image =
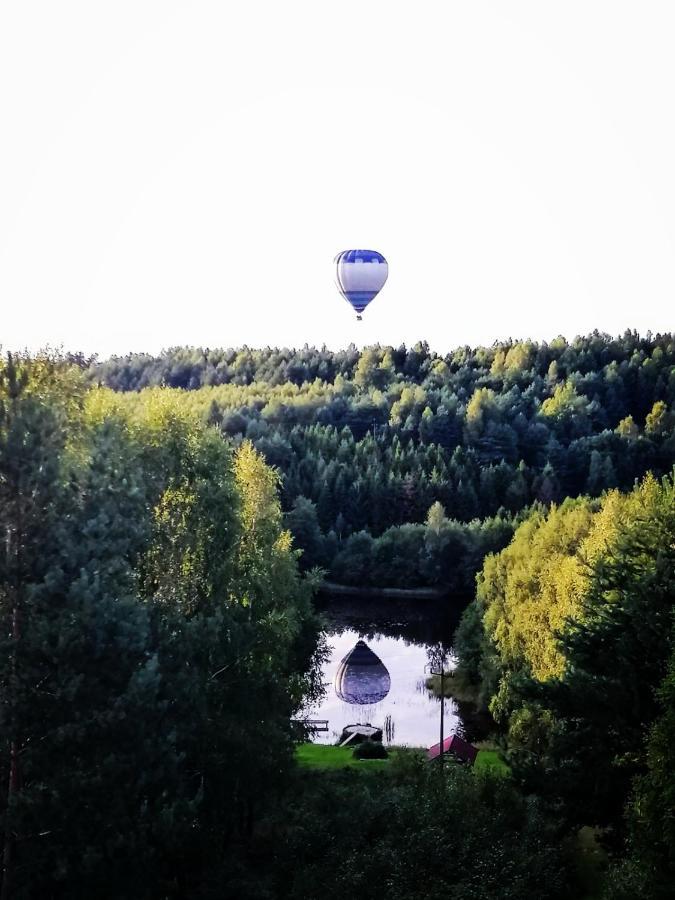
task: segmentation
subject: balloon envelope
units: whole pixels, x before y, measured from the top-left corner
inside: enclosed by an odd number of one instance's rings
[[[349,302],[356,312],[359,320],[363,311],[379,292],[386,282],[388,275],[388,264],[384,256],[377,251],[353,249],[339,253],[335,258],[336,270],[336,276],[338,287],[344,298]]]

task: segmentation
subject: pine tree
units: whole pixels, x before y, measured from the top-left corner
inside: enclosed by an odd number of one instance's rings
[[[647,772],[636,779],[627,812],[629,831],[628,853],[626,858],[615,864],[609,872],[607,896],[615,900],[665,900],[672,895],[672,886],[675,880],[675,785],[673,770],[675,766],[675,634],[670,642],[673,648],[667,674],[658,690],[660,714],[650,733],[647,745]]]
[[[168,745],[156,744],[156,725],[161,713],[156,696],[156,660],[152,657],[148,613],[137,601],[133,565],[143,545],[145,500],[142,485],[114,425],[84,429],[80,413],[81,390],[72,374],[52,359],[9,361],[4,370],[0,448],[0,483],[4,495],[3,516],[8,548],[2,573],[2,615],[9,636],[1,655],[3,711],[1,725],[10,757],[2,760],[2,780],[11,787],[4,811],[4,896],[40,896],[72,886],[91,895],[116,888],[111,878],[113,856],[133,868],[132,846],[142,857],[148,848],[142,838],[158,811],[154,804],[167,782],[153,795],[153,774],[167,770],[155,754],[167,752]],[[113,784],[125,784],[124,796],[111,801]],[[139,773],[147,770],[149,778],[139,780]],[[149,757],[138,748],[145,746],[151,750]]]
[[[0,657],[2,692],[2,784],[7,786],[6,801],[3,805],[3,873],[0,897],[9,898],[17,889],[15,884],[17,837],[23,840],[19,811],[23,795],[24,751],[29,741],[39,736],[31,733],[33,723],[26,721],[26,701],[30,702],[29,686],[33,678],[32,660],[25,648],[26,640],[32,638],[35,615],[34,585],[40,584],[47,575],[56,552],[51,530],[58,520],[63,491],[60,481],[60,463],[66,443],[65,423],[69,404],[74,399],[67,390],[59,391],[54,379],[56,366],[50,359],[40,358],[34,361],[9,354],[0,372],[0,514],[4,551],[0,556],[0,614],[3,645]],[[43,397],[51,401],[49,405],[43,402]]]
[[[302,550],[301,565],[303,569],[310,569],[323,564],[323,537],[319,525],[316,506],[312,501],[300,495],[295,501],[291,510],[286,516],[285,521],[292,534],[296,545]]]

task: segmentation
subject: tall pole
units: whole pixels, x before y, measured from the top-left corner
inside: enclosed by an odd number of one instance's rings
[[[441,647],[439,652],[433,654],[433,661],[429,663],[424,667],[425,671],[434,676],[439,678],[440,694],[440,727],[439,762],[439,771],[442,775],[444,768],[444,698],[444,668],[445,656]]]
[[[444,760],[444,667],[441,661],[440,672],[440,702],[441,706],[440,711],[440,745],[439,762],[441,773],[443,772]]]

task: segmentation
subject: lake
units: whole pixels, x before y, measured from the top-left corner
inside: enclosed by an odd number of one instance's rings
[[[331,653],[323,668],[323,681],[326,691],[322,703],[304,711],[307,718],[328,719],[329,732],[316,732],[312,740],[322,743],[336,743],[346,725],[359,723],[383,728],[383,743],[427,748],[438,741],[440,736],[440,701],[427,690],[425,684],[431,651],[441,643],[448,652],[447,670],[456,665],[451,646],[452,636],[464,603],[460,603],[453,609],[451,604],[434,601],[383,601],[366,598],[325,600],[320,609],[326,623],[325,636]],[[474,732],[468,733],[460,707],[452,698],[444,700],[444,736],[454,733],[474,739]],[[361,640],[372,653],[365,652],[362,644],[341,668],[341,663]]]

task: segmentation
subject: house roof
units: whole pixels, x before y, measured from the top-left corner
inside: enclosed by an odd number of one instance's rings
[[[461,760],[473,763],[478,753],[478,749],[457,735],[452,735],[444,739],[443,744],[443,750],[444,754],[450,752]],[[437,758],[440,754],[440,742],[428,749],[427,754],[429,760]]]

